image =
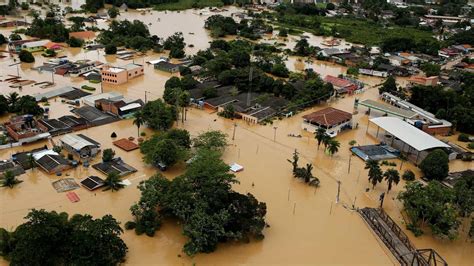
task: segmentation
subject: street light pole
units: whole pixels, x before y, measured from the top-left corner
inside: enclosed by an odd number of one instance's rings
[[[278,127],[274,126],[276,127],[273,127],[274,131],[274,143],[276,140],[276,131]]]

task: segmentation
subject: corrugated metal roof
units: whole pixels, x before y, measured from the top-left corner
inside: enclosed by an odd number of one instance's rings
[[[398,118],[394,117],[379,117],[370,119],[370,121],[386,131],[391,134],[398,138],[418,151],[422,151],[435,148],[449,148],[450,146],[419,129]]]
[[[79,151],[85,147],[90,146],[94,146],[96,145],[83,138],[77,135],[73,134],[68,134],[70,135],[65,135],[61,140],[61,142],[70,146],[74,149],[74,150]]]

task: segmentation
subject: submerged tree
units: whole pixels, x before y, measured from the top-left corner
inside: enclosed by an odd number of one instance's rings
[[[339,151],[340,144],[338,140],[337,142],[337,140],[332,138],[328,140],[327,149],[331,157],[332,156]]]
[[[117,172],[112,172],[108,174],[106,179],[104,180],[104,184],[105,188],[103,189],[104,191],[111,190],[113,191],[111,192],[117,191],[125,187],[125,185],[123,184],[121,179]]]
[[[292,160],[288,159],[286,160],[291,163],[293,168],[292,167],[293,174],[295,174],[297,167],[298,169],[299,154],[297,150],[295,148],[295,150],[293,154]]]
[[[394,169],[389,169],[384,172],[383,176],[387,182],[388,186],[387,192],[389,192],[392,188],[392,183],[398,184],[400,180],[400,176],[398,171]]]
[[[11,265],[117,265],[124,262],[128,247],[120,237],[123,232],[118,223],[112,216],[106,215],[98,219],[94,219],[89,215],[81,215],[77,214],[69,218],[67,213],[48,212],[44,210],[33,210],[25,217],[28,221],[18,226],[14,231],[9,232],[0,227],[0,255],[9,261]]]
[[[366,162],[365,169],[368,169],[369,171],[368,176],[370,177],[368,178],[374,189],[375,187],[375,186],[383,180],[383,174],[381,169],[377,161],[373,160],[367,160]]]
[[[315,138],[317,139],[318,145],[318,150],[326,135],[326,130],[320,127],[319,126],[315,134]]]
[[[15,175],[12,171],[6,171],[3,175],[3,176],[4,177],[0,178],[0,186],[3,187],[7,187],[12,188],[16,185],[23,182],[23,181],[17,179]]]
[[[265,226],[266,204],[257,201],[251,194],[244,195],[232,190],[232,184],[239,183],[234,175],[229,172],[229,166],[220,159],[220,152],[200,149],[195,158],[188,166],[186,172],[170,181],[161,175],[154,176],[140,183],[139,188],[142,194],[139,202],[132,207],[132,213],[135,217],[136,231],[140,223],[143,227],[139,229],[150,235],[152,230],[156,230],[160,221],[159,216],[148,216],[150,211],[159,212],[159,215],[174,217],[182,224],[184,234],[188,240],[183,249],[186,254],[190,256],[203,252],[208,253],[216,250],[218,242],[235,241],[248,241],[250,237],[262,240]]]
[[[137,135],[139,138],[140,134],[140,128],[145,122],[145,120],[141,111],[139,111],[135,113],[134,116],[133,124],[137,126]]]

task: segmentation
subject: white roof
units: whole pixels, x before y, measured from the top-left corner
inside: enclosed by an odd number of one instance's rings
[[[236,163],[234,163],[230,165],[230,170],[233,172],[238,172],[243,170],[244,168],[244,167]]]
[[[46,155],[60,155],[52,150],[41,150],[41,151],[34,153],[33,152],[33,156],[35,160],[39,160],[41,158]]]
[[[75,88],[71,86],[67,86],[63,87],[53,90],[43,93],[36,94],[35,97],[36,101],[40,101],[43,97],[45,97],[49,99],[55,97],[56,97],[62,94],[76,90],[75,89]]]
[[[77,135],[73,134],[68,134],[70,135],[65,135],[61,140],[63,143],[68,145],[72,147],[74,150],[79,151],[83,148],[89,146],[94,146],[96,145],[92,143],[85,139],[84,139]]]
[[[96,100],[104,99],[113,100],[119,100],[123,98],[123,95],[117,92],[111,91],[113,92],[108,92],[99,94],[91,95],[83,97],[82,99],[84,103],[90,106],[94,106]]]
[[[134,109],[142,107],[141,106],[141,104],[137,103],[132,103],[130,104],[129,104],[119,108],[121,112],[122,111],[125,111]]]
[[[160,59],[147,61],[147,63],[154,65],[160,62],[166,62],[166,60],[161,58]]]
[[[27,48],[35,47],[44,46],[50,42],[47,40],[39,40],[41,41],[36,41],[24,43],[22,46],[23,47],[29,47]]]
[[[450,146],[419,129],[398,118],[394,117],[379,117],[370,119],[370,121],[407,144],[419,151],[435,148],[449,148]]]

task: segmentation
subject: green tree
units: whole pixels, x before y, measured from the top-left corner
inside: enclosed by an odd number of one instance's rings
[[[368,160],[367,159],[366,164],[364,169],[368,169],[369,170],[368,177],[369,175],[369,180],[373,186],[373,190],[375,187],[375,186],[383,180],[383,174],[377,161],[373,160]]]
[[[3,34],[0,34],[0,45],[2,45],[8,43],[8,41]]]
[[[423,173],[425,177],[431,180],[442,180],[448,176],[449,170],[449,162],[448,155],[444,151],[440,149],[436,149],[428,154],[423,160],[420,164],[419,167]]]
[[[70,47],[83,47],[81,46],[85,43],[82,40],[74,37],[72,37],[66,42],[68,43]]]
[[[388,186],[387,190],[387,194],[392,189],[392,185],[393,183],[398,184],[400,180],[400,176],[398,171],[394,169],[387,169],[383,174],[383,176],[387,182]]]
[[[327,149],[330,155],[333,156],[334,154],[338,152],[340,145],[339,141],[338,141],[335,139],[329,139],[327,147]]]
[[[288,30],[285,28],[280,28],[278,36],[281,37],[287,37],[288,35]]]
[[[107,44],[105,47],[105,53],[109,55],[112,54],[116,54],[117,50],[117,47],[113,44]]]
[[[108,148],[103,151],[102,160],[104,162],[108,162],[112,161],[115,155],[115,151],[113,149],[109,148]]]
[[[133,124],[137,126],[137,137],[141,136],[140,135],[140,128],[145,122],[145,120],[141,111],[137,111],[134,115],[134,117]]]
[[[415,179],[415,173],[414,175],[413,171],[409,170],[405,170],[405,171],[402,176],[402,179],[406,181],[414,181]]]
[[[146,123],[151,129],[160,130],[167,130],[172,127],[173,124],[176,117],[176,111],[174,106],[168,106],[160,99],[155,100],[147,102],[143,108],[142,111]]]
[[[26,50],[21,50],[19,54],[19,58],[21,62],[30,63],[36,62],[35,61],[35,59],[31,52],[30,52]]]
[[[24,181],[22,181],[17,179],[14,173],[10,171],[6,171],[3,175],[3,176],[0,180],[1,184],[0,186],[3,187],[7,187],[12,188],[16,185],[22,182]]]
[[[222,152],[227,146],[227,135],[224,133],[220,131],[208,131],[198,135],[197,137],[192,140],[194,148],[207,150],[218,151]]]
[[[405,190],[398,195],[398,198],[403,204],[404,209],[409,219],[409,227],[418,230],[426,225],[428,225],[433,233],[438,236],[447,237],[451,239],[455,238],[457,234],[458,220],[457,212],[454,206],[455,195],[452,190],[443,186],[437,181],[432,181],[426,186],[419,182],[415,181],[407,183]]]
[[[298,167],[299,155],[299,154],[295,148],[295,150],[293,154],[292,160],[288,159],[286,160],[291,163],[293,168],[292,169],[294,175]]]
[[[382,86],[379,89],[379,94],[384,94],[382,93],[386,92],[393,94],[396,94],[398,90],[395,78],[394,76],[389,76],[384,82]]]
[[[311,50],[310,51],[310,46],[306,38],[301,38],[296,44],[294,48],[294,51],[295,55],[302,56],[307,56],[310,54]]]
[[[315,138],[317,139],[318,145],[318,151],[319,149],[319,148],[324,139],[326,135],[326,130],[324,128],[318,127],[315,133]]]
[[[111,190],[113,191],[111,192],[117,191],[125,187],[125,185],[123,184],[121,179],[117,172],[110,172],[104,181],[104,191]]]
[[[127,251],[127,247],[120,236],[123,231],[116,220],[111,215],[106,215],[99,219],[94,219],[89,215],[74,215],[70,220],[66,213],[47,212],[43,210],[33,210],[25,217],[28,221],[17,227],[13,232],[8,232],[4,229],[0,229],[0,255],[9,260],[11,265],[116,265],[124,262]]]
[[[88,12],[93,13],[97,13],[99,9],[105,8],[104,7],[104,0],[86,0],[84,5],[81,6],[82,9]]]
[[[114,6],[112,8],[108,9],[108,11],[107,12],[110,18],[115,18],[120,15],[120,13],[119,9]]]
[[[420,68],[424,72],[427,77],[433,76],[437,76],[439,75],[441,70],[441,66],[437,64],[431,63],[423,63]]]
[[[474,212],[474,175],[467,171],[466,174],[463,174],[462,178],[456,182],[454,186],[455,200],[456,204],[458,205],[462,215],[465,217],[469,217],[472,212]]]

